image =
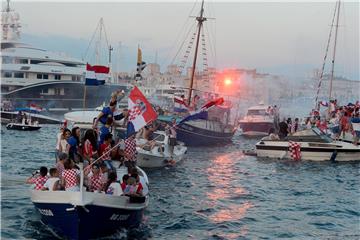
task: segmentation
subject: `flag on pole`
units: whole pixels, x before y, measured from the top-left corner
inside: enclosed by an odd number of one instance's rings
[[[224,103],[224,99],[223,98],[220,98],[210,101],[203,106],[202,107],[201,109],[205,110],[208,109],[213,106],[218,106],[223,104]]]
[[[29,107],[31,111],[40,112],[43,110],[42,107],[39,106],[35,104],[30,104],[30,107]]]
[[[86,66],[86,74],[85,85],[90,85],[94,86],[103,85],[105,84],[105,81],[108,76],[110,69],[109,67],[98,65],[90,66],[92,65],[88,64]]]
[[[138,47],[137,64],[137,72],[135,76],[136,81],[137,80],[141,80],[142,79],[142,75],[141,74],[143,70],[144,70],[146,66],[146,62],[142,61],[142,52],[140,48]]]
[[[174,112],[185,112],[189,111],[188,106],[186,103],[186,101],[182,98],[176,97],[175,95],[174,100]]]
[[[146,125],[150,122],[157,119],[157,115],[150,103],[148,101],[139,89],[135,86],[132,91],[131,91],[128,99],[129,119],[133,126],[133,131],[137,131]]]

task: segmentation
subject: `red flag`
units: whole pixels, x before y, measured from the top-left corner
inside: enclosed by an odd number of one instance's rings
[[[224,103],[224,99],[223,98],[220,98],[210,101],[204,105],[201,109],[207,109],[215,105],[216,106],[220,105]]]
[[[143,127],[150,122],[157,119],[157,115],[152,106],[145,97],[139,89],[135,86],[131,92],[130,93],[128,100],[129,115],[129,119],[132,123],[134,127],[135,131],[137,131]]]

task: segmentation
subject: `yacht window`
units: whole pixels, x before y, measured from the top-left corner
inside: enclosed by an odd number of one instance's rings
[[[259,110],[261,109],[257,110],[248,110],[247,116],[248,115],[266,115],[266,111],[264,110]]]
[[[43,79],[48,79],[48,75],[46,74],[44,74],[43,77]]]
[[[15,72],[14,74],[14,78],[24,78],[24,73],[20,72]]]
[[[13,58],[12,57],[4,56],[2,58],[2,63],[5,64],[9,64],[13,63]]]
[[[42,74],[37,74],[37,79],[42,79]]]
[[[28,64],[28,59],[15,59],[15,63],[18,64]]]
[[[57,80],[61,80],[61,75],[55,74],[55,79]]]
[[[11,78],[12,76],[12,72],[3,72],[3,75],[2,73],[3,77],[7,78]]]

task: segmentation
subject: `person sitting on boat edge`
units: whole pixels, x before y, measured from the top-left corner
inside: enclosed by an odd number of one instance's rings
[[[66,159],[64,163],[64,167],[65,169],[62,173],[61,184],[65,189],[65,191],[79,191],[80,189],[79,187],[80,179],[79,175],[80,173],[78,169],[76,169],[74,165],[75,165],[71,159]]]
[[[50,178],[48,178],[43,187],[42,190],[45,191],[45,190],[52,191],[60,190],[61,187],[60,182],[59,174],[57,169],[56,168],[52,168],[49,170],[50,176]]]
[[[108,179],[108,180],[105,187],[105,194],[113,195],[115,196],[119,196],[123,194],[122,187],[121,189],[120,183],[117,182],[117,176],[116,172],[112,171],[113,172],[109,172]]]
[[[110,102],[109,106],[104,107],[95,120],[93,124],[93,128],[96,129],[99,122],[103,125],[105,125],[108,118],[113,118],[114,113],[116,109],[117,101],[112,101],[114,102]]]
[[[88,164],[91,164],[93,162],[94,158],[97,158],[98,154],[97,148],[98,150],[97,137],[97,133],[93,129],[89,129],[87,130],[86,130],[85,134],[82,140],[82,153],[83,159],[88,161]]]
[[[47,176],[48,170],[46,167],[42,166],[39,171],[37,171],[30,177],[26,180],[26,183],[29,184],[33,184],[34,186],[34,190],[42,190],[42,189],[48,178]]]

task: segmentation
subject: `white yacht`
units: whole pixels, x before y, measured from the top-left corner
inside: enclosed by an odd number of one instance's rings
[[[10,101],[15,108],[20,107],[25,107],[31,104],[36,104],[48,110],[62,110],[66,111],[75,108],[82,108],[84,105],[84,82],[86,66],[83,61],[70,57],[63,53],[58,53],[52,52],[21,42],[21,27],[19,14],[10,8],[10,1],[8,0],[3,12],[1,24],[2,30],[1,51],[0,56],[1,62],[1,90],[2,100]],[[91,108],[96,107],[99,102],[103,102],[118,85],[105,85],[96,87],[87,87],[86,102],[86,107]]]

